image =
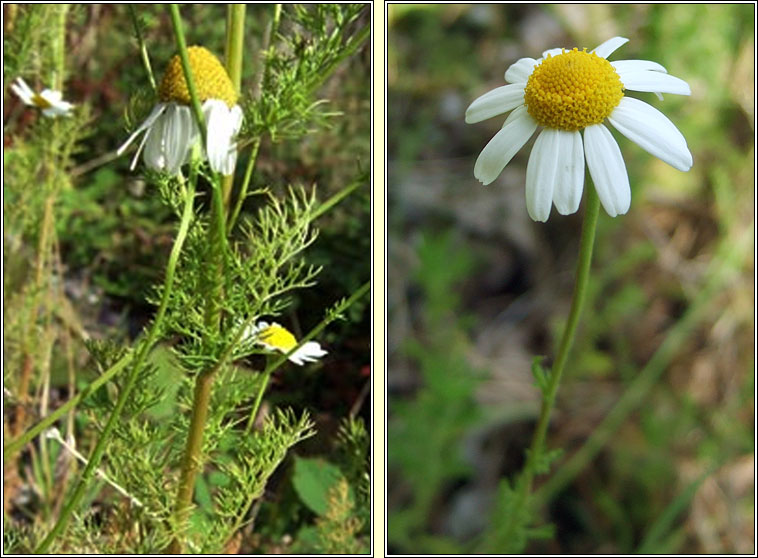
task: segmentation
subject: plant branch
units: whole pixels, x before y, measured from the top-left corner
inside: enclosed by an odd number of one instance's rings
[[[176,267],[188,232],[193,213],[194,185],[185,191],[185,204],[178,232],[167,265],[163,291],[159,308],[150,330],[144,342],[138,349],[134,359],[132,368],[120,393],[119,397],[98,441],[87,465],[82,473],[79,483],[63,509],[54,527],[34,552],[39,553],[47,553],[52,543],[63,531],[71,514],[76,510],[103,456],[107,443],[124,406],[139,375],[144,360],[157,339],[165,316],[173,286]]]

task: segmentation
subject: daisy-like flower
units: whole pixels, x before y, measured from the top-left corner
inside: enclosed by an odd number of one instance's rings
[[[647,103],[624,95],[624,89],[652,93],[662,99],[661,93],[691,95],[687,82],[667,74],[664,67],[652,61],[640,60],[606,61],[607,57],[629,39],[616,37],[605,42],[589,53],[584,50],[550,49],[540,59],[522,58],[508,68],[504,79],[511,84],[494,89],[475,100],[466,110],[466,123],[475,123],[512,110],[502,128],[485,147],[475,163],[474,174],[485,185],[494,181],[511,159],[531,137],[539,125],[542,129],[529,156],[526,178],[526,202],[529,215],[535,221],[547,221],[553,203],[560,214],[567,215],[577,211],[583,190],[585,158],[599,198],[607,213],[613,217],[627,212],[632,201],[627,171],[619,147],[604,122],[608,121],[620,132],[648,152],[681,171],[688,171],[694,163],[685,138],[668,118]]]
[[[74,105],[66,101],[62,100],[62,92],[55,90],[45,89],[40,93],[34,92],[23,79],[19,77],[11,86],[12,91],[20,98],[25,105],[37,107],[42,110],[43,115],[50,118],[54,118],[60,116],[69,116]]]
[[[272,351],[278,351],[282,353],[286,353],[296,346],[298,342],[292,333],[278,323],[274,322],[270,324],[264,321],[260,321],[249,328],[245,336],[247,338],[253,337],[255,342]],[[291,361],[301,366],[307,362],[313,362],[327,354],[327,351],[323,350],[318,342],[310,341],[305,343],[287,358]]]
[[[119,149],[117,153],[121,155],[139,134],[146,132],[132,161],[131,169],[135,168],[139,155],[144,150],[144,161],[147,166],[156,170],[177,174],[181,166],[188,161],[193,147],[200,139],[200,134],[191,111],[191,99],[184,75],[179,55],[175,55],[170,61],[158,90],[159,102],[144,122],[139,126]],[[188,56],[207,129],[207,143],[204,150],[214,171],[225,175],[232,174],[236,162],[237,150],[234,140],[240,129],[243,116],[241,108],[237,105],[238,95],[223,65],[210,51],[203,47],[194,46],[188,48]]]

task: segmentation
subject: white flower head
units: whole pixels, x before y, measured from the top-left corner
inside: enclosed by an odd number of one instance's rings
[[[293,334],[285,328],[276,322],[268,323],[264,321],[260,321],[255,324],[250,326],[245,333],[245,339],[254,339],[254,342],[262,346],[271,351],[278,351],[285,354],[297,345],[297,341]],[[307,362],[314,362],[328,353],[322,349],[319,343],[314,341],[308,341],[300,347],[288,357],[289,360],[301,366]]]
[[[132,161],[131,169],[135,168],[139,155],[144,151],[144,163],[152,169],[177,174],[183,164],[189,161],[192,149],[201,137],[190,108],[191,100],[182,69],[180,57],[176,54],[171,60],[158,90],[159,101],[144,122],[137,128],[117,152],[120,156],[141,133],[146,132]],[[236,137],[241,127],[243,116],[241,108],[236,104],[238,96],[225,69],[214,55],[204,47],[194,46],[187,49],[198,96],[201,102],[207,133],[207,142],[203,151],[213,171],[226,175],[233,173],[237,155]]]
[[[547,50],[540,59],[522,58],[509,67],[505,74],[506,84],[479,97],[466,109],[465,122],[475,123],[512,110],[502,128],[483,149],[475,163],[474,176],[486,185],[494,181],[512,158],[531,137],[539,125],[542,129],[529,156],[526,179],[526,199],[529,216],[536,221],[547,221],[553,204],[561,215],[577,212],[583,191],[585,159],[602,205],[611,217],[626,213],[630,207],[631,193],[627,172],[619,147],[605,124],[606,119],[616,129],[648,152],[681,171],[688,171],[694,163],[685,138],[667,117],[647,103],[623,95],[624,90],[652,92],[662,99],[661,93],[691,95],[687,82],[667,74],[664,67],[652,61],[641,60],[607,61],[607,57],[629,39],[615,36],[590,52],[560,49]]]
[[[56,90],[44,89],[41,93],[37,93],[30,88],[23,78],[19,77],[11,86],[12,91],[20,98],[25,105],[37,107],[42,110],[43,115],[50,118],[54,118],[60,116],[69,116],[74,105],[62,99],[62,93]]]

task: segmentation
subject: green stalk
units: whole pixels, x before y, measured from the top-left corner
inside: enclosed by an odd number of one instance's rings
[[[312,215],[311,219],[314,220],[331,209],[333,207],[361,186],[368,184],[369,178],[369,174],[364,172],[360,175],[351,183],[335,194],[317,207]]]
[[[232,230],[236,223],[243,204],[247,196],[247,193],[257,159],[262,138],[258,136],[253,141],[251,152],[237,199],[233,210],[228,219],[228,230]],[[264,43],[261,49],[261,53],[265,52],[270,47],[277,32],[281,16],[282,5],[278,3],[274,5],[274,11],[272,19],[268,27]],[[268,59],[262,56],[263,60],[263,68],[260,72],[256,85],[254,94],[259,94],[261,88],[266,86],[269,78],[269,66]]]
[[[113,377],[125,368],[131,361],[134,355],[130,352],[125,355],[90,384],[80,391],[72,398],[41,420],[34,426],[17,438],[7,443],[3,448],[4,460],[7,461],[25,446],[29,442],[49,427],[81,401],[93,393]]]
[[[168,305],[173,286],[175,271],[184,242],[186,238],[193,213],[194,190],[194,183],[189,188],[185,193],[186,199],[178,233],[167,264],[163,293],[158,311],[145,341],[138,349],[133,362],[133,366],[122,389],[116,404],[85,468],[74,492],[63,509],[54,527],[35,551],[37,553],[47,553],[51,544],[63,531],[71,514],[76,510],[103,456],[106,445],[115,426],[116,421],[120,419],[121,412],[133,388],[147,354],[157,340]]]
[[[751,229],[736,241],[730,238],[720,243],[705,275],[707,279],[701,287],[684,314],[669,330],[666,337],[611,410],[583,444],[535,493],[536,504],[541,507],[574,479],[613,437],[632,412],[640,406],[656,384],[686,340],[707,316],[713,301],[728,282],[735,268],[741,264],[742,260],[751,248],[753,233]]]
[[[230,4],[227,10],[227,36],[225,57],[226,61],[226,68],[236,93],[240,95],[241,89],[242,67],[244,47],[244,28],[246,4]],[[230,210],[230,201],[234,178],[234,172],[224,177],[222,183],[222,188],[224,212],[228,217]]]
[[[585,215],[582,229],[576,275],[571,307],[566,325],[559,345],[558,352],[546,385],[542,389],[542,404],[537,424],[524,468],[517,482],[514,509],[520,511],[509,515],[503,525],[498,527],[494,544],[506,547],[514,541],[519,527],[528,523],[531,512],[531,493],[533,479],[544,450],[546,433],[557,392],[570,349],[573,342],[581,311],[586,297],[589,280],[594,239],[600,204],[598,196],[592,183],[588,181]]]
[[[579,256],[576,275],[576,281],[573,292],[571,308],[555,361],[550,374],[547,387],[543,394],[542,404],[537,426],[534,434],[525,469],[524,491],[528,494],[531,490],[531,486],[535,471],[535,466],[544,449],[545,438],[549,421],[562,375],[575,334],[582,308],[586,297],[589,280],[595,233],[600,204],[599,199],[593,184],[589,181],[589,186],[587,190],[587,202],[581,236]]]
[[[214,378],[223,361],[223,357],[214,366],[199,373],[196,377],[192,412],[174,509],[176,533],[169,546],[169,552],[177,554],[182,552],[183,546],[180,534],[188,518],[191,507],[196,477],[202,462],[202,442]],[[212,335],[220,333],[224,270],[224,261],[226,253],[226,222],[224,192],[227,182],[230,189],[233,176],[225,177],[222,182],[216,174],[212,182],[211,221],[208,233],[207,256],[207,272],[204,278],[206,295],[205,322]],[[187,53],[187,49],[177,5],[171,3],[170,8],[172,22],[185,78],[191,98],[194,114],[202,133],[203,146],[207,146],[207,135]],[[230,23],[227,30],[228,59],[234,68],[230,73],[234,73],[233,82],[238,91],[241,78],[241,68],[244,22],[244,8],[231,10],[229,17]]]
[[[191,98],[191,107],[200,131],[203,146],[207,146],[207,132],[201,106],[195,85],[192,70],[189,61],[183,28],[177,4],[170,4],[169,9],[178,49],[178,51],[189,93]]]
[[[247,195],[247,193],[259,150],[261,141],[261,137],[256,137],[254,141],[250,156],[246,168],[239,194],[234,208],[228,219],[228,229],[232,230],[238,218],[243,203]]]
[[[61,4],[57,6],[58,26],[59,35],[53,46],[54,50],[54,57],[56,70],[52,81],[54,89],[62,92],[65,79],[65,44],[66,18],[69,7],[67,4]]]
[[[152,69],[146,45],[135,9],[133,4],[127,4],[134,28],[136,36],[138,41],[141,59],[146,71],[151,86],[154,92],[157,92],[157,86]]]

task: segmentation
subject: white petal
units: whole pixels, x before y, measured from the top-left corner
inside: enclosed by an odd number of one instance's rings
[[[563,215],[575,213],[578,209],[581,199],[583,189],[585,164],[584,157],[584,148],[580,131],[569,132],[563,131],[558,134],[558,171],[553,196],[553,201],[558,212]]]
[[[117,155],[122,155],[125,150],[140,133],[151,127],[164,111],[166,109],[167,105],[163,103],[158,103],[153,109],[148,117],[129,137],[121,146],[117,151]]]
[[[600,45],[592,51],[598,56],[603,58],[607,58],[611,54],[620,47],[629,41],[629,39],[621,37],[615,37],[606,41]]]
[[[299,365],[302,365],[306,362],[313,362],[327,354],[327,351],[321,349],[320,344],[313,341],[309,341],[304,344],[288,357],[289,360]]]
[[[55,105],[50,106],[42,111],[45,116],[53,118],[54,117],[62,116],[66,117],[70,116],[70,109],[72,108],[72,104],[61,101]]]
[[[542,59],[547,58],[549,54],[550,56],[554,57],[563,53],[564,48],[554,48],[547,50],[542,53]]]
[[[164,149],[166,170],[172,174],[177,174],[181,166],[186,158],[187,152],[190,148],[189,141],[192,137],[192,116],[189,107],[172,103],[165,115],[166,123],[164,131]]]
[[[621,75],[622,72],[633,71],[650,70],[665,73],[667,72],[664,66],[652,61],[642,60],[622,60],[620,61],[616,61],[610,62],[611,66]]]
[[[153,170],[163,171],[166,167],[165,146],[165,132],[167,125],[167,117],[163,113],[146,132],[145,146],[143,158],[146,165]]]
[[[647,92],[669,93],[681,95],[691,95],[690,86],[684,81],[668,74],[649,70],[643,70],[641,71],[626,71],[618,74],[625,88],[629,90]]]
[[[25,104],[31,104],[31,97],[26,95],[24,91],[16,84],[11,84],[10,88],[21,100]]]
[[[233,141],[234,129],[237,124],[237,118],[223,101],[215,100],[207,100],[204,105],[204,110],[207,106],[207,142],[206,149],[211,168],[215,171],[225,175],[232,174],[236,160],[236,148],[232,146]]]
[[[233,123],[232,128],[233,132],[233,136],[237,137],[236,136],[240,131],[244,115],[242,110],[239,105],[235,105],[231,110],[231,118]]]
[[[536,60],[532,58],[522,58],[510,66],[505,73],[505,81],[511,83],[526,83],[534,68],[537,64]]]
[[[477,159],[474,169],[474,176],[485,185],[492,183],[516,153],[528,140],[535,131],[537,124],[527,112],[524,106],[514,109],[514,115],[510,122],[497,133],[484,148]]]
[[[601,124],[585,127],[584,136],[585,154],[588,167],[601,203],[608,214],[612,217],[626,213],[630,206],[631,194],[627,172],[619,146],[607,128]]]
[[[608,118],[612,125],[625,136],[653,155],[681,171],[688,171],[694,163],[685,138],[672,122],[658,110],[646,103],[630,97],[624,97]]]
[[[548,219],[553,200],[553,194],[558,173],[560,136],[562,131],[548,128],[543,130],[538,137],[531,152],[527,167],[526,182],[526,204],[529,215],[533,220],[544,222]]]
[[[25,104],[29,105],[33,105],[33,100],[34,93],[28,85],[23,79],[24,78],[18,77],[15,83],[11,84],[11,89]]]
[[[62,92],[56,90],[44,89],[40,94],[40,96],[51,104],[55,104],[62,100]]]
[[[473,101],[466,111],[465,118],[465,123],[476,123],[511,110],[523,104],[524,92],[524,85],[520,83],[502,86],[490,91]]]

